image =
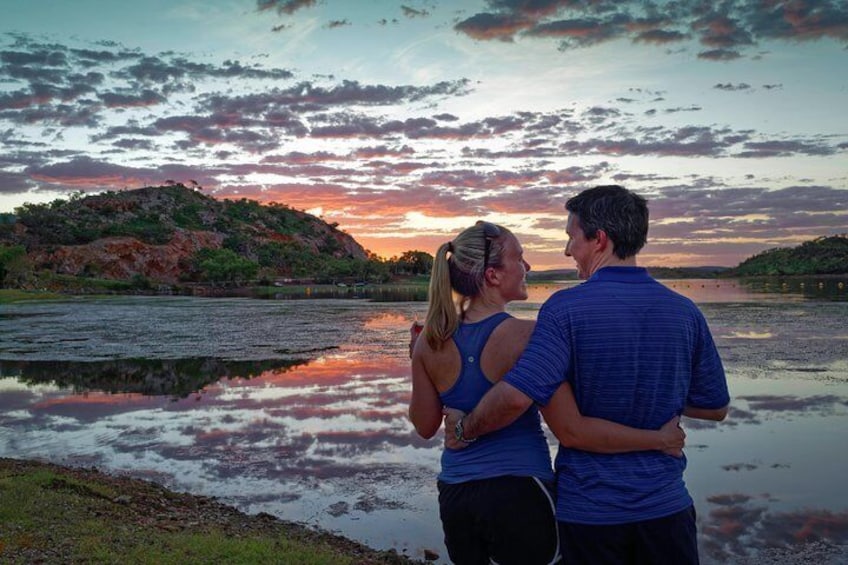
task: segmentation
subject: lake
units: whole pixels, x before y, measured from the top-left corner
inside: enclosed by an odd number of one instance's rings
[[[260,300],[244,298],[145,297],[79,298],[3,305],[0,316],[0,456],[37,459],[147,478],[176,490],[215,497],[250,513],[264,512],[343,534],[380,549],[392,548],[420,560],[426,547],[435,550],[447,563],[438,516],[435,483],[441,447],[439,436],[428,442],[417,437],[405,415],[409,393],[408,328],[414,318],[424,319],[426,303],[354,299]],[[815,562],[848,561],[848,452],[848,280],[830,278],[783,281],[675,280],[664,283],[698,302],[710,324],[726,367],[732,398],[729,418],[719,425],[686,419],[688,468],[685,477],[696,504],[702,555],[704,563],[747,563],[766,555],[814,554],[823,543],[829,550]],[[534,318],[542,301],[554,290],[576,282],[532,286],[530,299],[509,309],[517,317]]]

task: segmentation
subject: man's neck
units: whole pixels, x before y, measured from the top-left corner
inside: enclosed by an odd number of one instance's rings
[[[632,256],[622,260],[612,253],[598,258],[598,261],[593,266],[589,277],[590,277],[601,268],[608,267],[637,267],[636,257]]]

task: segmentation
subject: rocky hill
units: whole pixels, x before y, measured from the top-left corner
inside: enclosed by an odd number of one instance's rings
[[[139,278],[159,283],[173,283],[189,281],[292,277],[313,277],[344,265],[350,270],[350,263],[368,263],[368,252],[350,236],[312,215],[277,204],[266,205],[250,200],[218,200],[180,184],[174,184],[57,200],[49,204],[28,204],[19,208],[0,225],[0,246],[25,250],[26,260],[33,272],[46,271],[58,274],[119,280]]]

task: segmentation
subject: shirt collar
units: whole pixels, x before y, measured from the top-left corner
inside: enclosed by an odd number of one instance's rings
[[[616,282],[641,283],[652,280],[648,273],[646,268],[642,267],[628,266],[609,266],[598,269],[586,282],[599,282],[603,281]]]

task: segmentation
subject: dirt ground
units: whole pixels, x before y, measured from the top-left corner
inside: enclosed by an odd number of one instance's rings
[[[0,458],[0,477],[33,473],[41,469],[47,469],[59,476],[51,488],[67,488],[80,496],[104,496],[92,490],[80,489],[78,481],[105,486],[111,491],[121,493],[110,501],[124,509],[109,517],[140,528],[154,528],[165,531],[202,530],[212,525],[227,535],[238,536],[247,532],[275,537],[283,536],[292,540],[328,546],[360,565],[410,565],[423,563],[392,551],[379,551],[344,537],[282,520],[265,513],[249,515],[207,497],[172,492],[153,482],[106,474],[95,469],[71,468],[40,462]],[[25,555],[9,555],[7,550],[0,560],[9,559],[32,563],[69,563],[68,557],[58,554],[66,544],[56,544],[48,548],[30,547],[25,550]]]

